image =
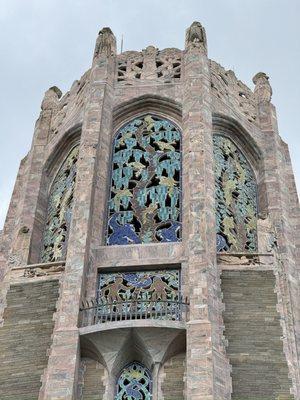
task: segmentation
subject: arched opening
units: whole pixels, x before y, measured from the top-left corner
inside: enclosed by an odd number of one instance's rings
[[[137,399],[144,400],[152,400],[152,377],[150,371],[146,367],[139,363],[135,361],[126,366],[121,372],[117,380],[117,384],[115,400],[133,400]]]
[[[75,145],[71,150],[65,159],[55,177],[50,188],[48,198],[48,202],[46,222],[42,241],[41,262],[50,262],[63,260],[66,256],[68,237],[72,214],[73,202],[73,198],[76,178],[78,154],[79,152],[79,145]]]
[[[218,252],[226,251],[231,252],[253,252],[257,251],[257,216],[258,212],[257,199],[257,186],[255,174],[250,164],[242,152],[232,140],[228,136],[220,134],[215,134],[213,139],[215,166],[215,184],[217,247]]]
[[[108,206],[107,245],[120,245],[159,242],[176,242],[181,240],[181,133],[178,127],[167,119],[148,114],[135,118],[129,122],[118,131],[113,144],[110,196]]]

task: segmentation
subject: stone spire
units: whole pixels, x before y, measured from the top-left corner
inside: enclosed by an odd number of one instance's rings
[[[191,24],[191,25],[186,31],[185,46],[186,50],[193,50],[198,49],[206,54],[207,52],[207,46],[206,33],[204,28],[201,24],[201,23],[196,21]]]
[[[269,77],[264,73],[262,72],[258,72],[253,78],[253,82],[255,85],[254,93],[257,104],[264,103],[270,103],[272,95],[272,90],[271,86],[269,82]]]
[[[109,27],[103,27],[99,32],[96,42],[94,54],[94,60],[100,57],[101,56],[110,57],[115,55],[116,53],[116,39],[112,31]]]

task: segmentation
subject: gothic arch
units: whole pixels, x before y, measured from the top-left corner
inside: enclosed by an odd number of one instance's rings
[[[113,113],[113,128],[114,132],[121,128],[121,126],[140,115],[149,114],[154,114],[161,117],[165,117],[177,125],[180,126],[182,118],[182,108],[181,104],[173,99],[168,97],[150,94],[141,96],[135,97],[125,102],[120,103],[114,108]]]
[[[251,166],[255,174],[257,179],[261,173],[263,161],[263,154],[256,140],[247,131],[239,122],[232,118],[221,114],[213,114],[213,134],[221,134],[230,138],[243,153],[247,159]]]
[[[80,140],[82,124],[77,124],[63,134],[64,135],[55,143],[51,149],[47,158],[44,165],[43,172],[44,177],[48,178],[48,182],[45,182],[49,189],[49,182],[53,181],[54,177],[57,173],[61,166],[66,156],[69,152],[71,148],[79,144]]]
[[[118,129],[113,142],[111,169],[110,193],[108,202],[107,245],[133,244],[156,242],[176,242],[181,240],[181,132],[178,126],[169,120],[152,113],[147,113],[134,118]]]

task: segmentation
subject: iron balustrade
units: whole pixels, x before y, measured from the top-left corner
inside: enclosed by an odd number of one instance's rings
[[[108,299],[94,300],[85,303],[81,309],[81,326],[87,326],[109,322],[119,321],[134,320],[157,319],[161,320],[178,321],[187,320],[188,303],[187,300],[183,301],[182,297],[174,300],[148,299],[133,299],[121,301],[109,301]]]

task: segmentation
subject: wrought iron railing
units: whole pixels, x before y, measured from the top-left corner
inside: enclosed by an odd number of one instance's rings
[[[81,326],[86,326],[116,321],[136,320],[155,319],[177,321],[186,320],[188,308],[187,300],[184,301],[181,297],[174,300],[148,299],[150,300],[138,299],[134,299],[123,301],[110,301],[106,299],[96,300],[92,300],[84,303],[80,311],[81,311]]]

